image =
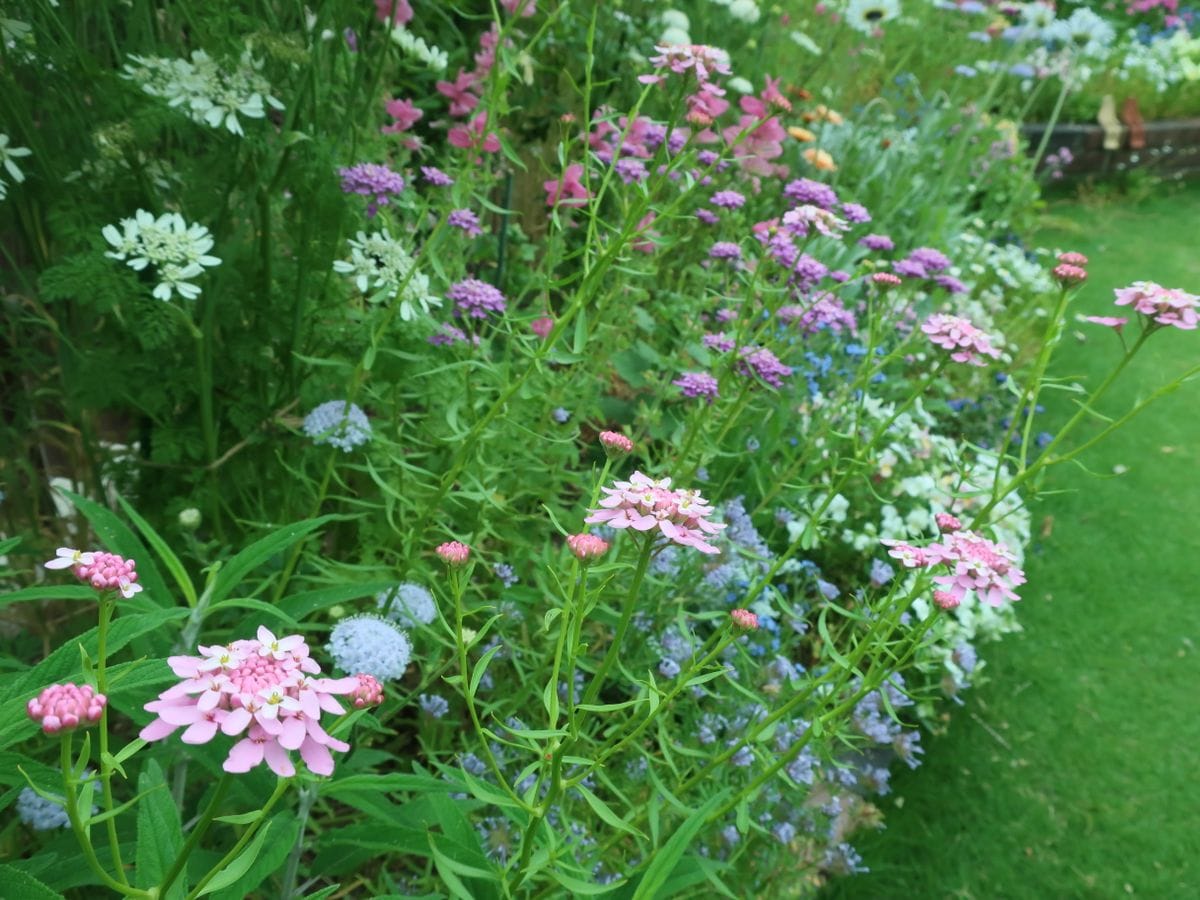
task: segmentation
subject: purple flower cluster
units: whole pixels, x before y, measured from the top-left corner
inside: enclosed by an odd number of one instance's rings
[[[354,166],[340,169],[342,192],[359,194],[371,198],[367,207],[368,216],[373,217],[377,212],[379,206],[387,205],[391,197],[400,195],[405,188],[405,180],[401,175],[382,165],[371,163],[361,163]]]
[[[874,234],[868,234],[859,239],[859,244],[864,247],[874,251],[890,251],[895,249],[894,243],[890,237],[886,235]]]
[[[771,386],[778,388],[783,386],[783,378],[793,375],[792,368],[783,364],[768,348],[752,348],[743,348],[738,370],[749,376],[756,376]]]
[[[742,207],[746,201],[744,195],[739,192],[731,190],[723,190],[717,192],[712,196],[711,201],[713,206],[730,209],[736,209]]]
[[[807,178],[801,178],[790,182],[784,188],[783,195],[797,205],[806,204],[814,205],[826,210],[831,210],[838,202],[837,196],[833,189],[823,183]]]
[[[919,265],[930,273],[943,271],[951,266],[951,260],[939,251],[932,248],[923,247],[915,249],[908,254],[908,260]]]
[[[506,309],[506,301],[502,293],[493,286],[477,279],[469,278],[453,284],[447,292],[447,298],[455,302],[455,314],[466,317],[485,319],[491,313],[503,314]]]
[[[841,204],[841,210],[843,215],[848,222],[859,224],[871,222],[872,218],[866,207],[856,203],[845,202]]]
[[[483,234],[479,219],[476,213],[469,209],[457,209],[450,212],[447,217],[447,224],[461,230],[469,236],[474,237]]]
[[[708,253],[709,257],[715,259],[741,259],[741,250],[737,243],[721,241],[713,244]]]
[[[454,184],[454,179],[436,167],[430,166],[421,166],[421,172],[423,177],[427,183],[440,187],[446,187]]]
[[[671,383],[679,387],[684,397],[689,398],[703,397],[711,404],[712,400],[718,396],[718,380],[710,374],[702,372],[688,372]]]

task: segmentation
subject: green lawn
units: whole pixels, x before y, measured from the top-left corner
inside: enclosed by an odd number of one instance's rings
[[[1200,494],[1200,385],[1193,381],[1083,458],[1095,476],[1069,465],[1053,471],[1047,487],[1066,491],[1034,503],[1035,534],[1020,611],[1025,632],[981,649],[991,681],[967,693],[965,707],[955,708],[946,736],[929,740],[925,766],[897,774],[893,794],[880,800],[889,827],[856,842],[872,872],[835,885],[828,895],[843,898],[1021,898],[1200,897]],[[1049,210],[1060,227],[1036,236],[1041,245],[1082,251],[1091,258],[1089,283],[1076,302],[1076,312],[1113,315],[1112,289],[1142,279],[1200,293],[1200,185],[1182,192],[1167,190],[1134,205],[1058,205]],[[1200,332],[1158,332],[1103,407],[1113,412],[1200,358]],[[1117,356],[1116,340],[1107,329],[1080,323],[1059,352],[1054,371],[1097,383]],[[1047,400],[1052,417],[1070,411]]]

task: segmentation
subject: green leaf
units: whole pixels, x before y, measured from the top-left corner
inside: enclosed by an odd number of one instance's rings
[[[3,900],[64,900],[63,896],[32,876],[20,870],[8,865],[0,865],[0,885],[3,885]]]
[[[645,839],[645,835],[637,829],[631,826],[623,820],[608,806],[590,790],[579,783],[575,788],[584,798],[593,811],[605,822],[620,831]]]
[[[243,875],[219,893],[218,900],[241,900],[255,894],[256,889],[269,877],[284,865],[297,840],[301,839],[299,824],[292,812],[279,812],[263,829],[264,832],[271,828],[272,838]]]
[[[33,602],[45,600],[67,601],[95,601],[98,597],[94,589],[80,585],[64,585],[62,586],[42,586],[23,589],[0,596],[0,607],[23,602]]]
[[[372,596],[395,586],[395,581],[380,581],[357,584],[340,584],[292,595],[281,599],[276,608],[298,620],[302,620],[310,614],[344,602],[368,596]]]
[[[338,517],[332,514],[295,523],[276,530],[251,544],[225,563],[217,577],[211,600],[215,603],[227,598],[249,573],[278,553]]]
[[[624,882],[601,885],[570,876],[556,868],[551,868],[548,873],[558,883],[569,891],[571,896],[598,896],[614,892],[626,886]]]
[[[262,817],[262,809],[240,814],[215,817],[214,821],[237,825],[247,825],[258,820]]]
[[[196,607],[197,597],[194,585],[182,563],[177,556],[146,520],[142,518],[124,498],[117,497],[122,509],[154,551],[175,580],[190,607]]]
[[[503,648],[503,644],[498,644],[486,652],[476,665],[473,671],[470,683],[469,692],[472,697],[476,694],[480,682],[485,673],[489,664],[499,650]]]
[[[202,896],[226,889],[237,882],[240,878],[248,872],[257,858],[268,835],[272,832],[276,819],[272,819],[263,826],[241,853],[210,881],[196,896]]]
[[[215,610],[229,608],[238,608],[252,610],[276,619],[293,628],[298,628],[299,624],[295,619],[272,604],[252,598],[244,597],[226,598],[215,605],[210,609]]]
[[[633,896],[633,900],[650,900],[661,896],[660,891],[674,871],[688,848],[709,817],[726,800],[730,789],[725,788],[712,796],[683,822],[666,843],[654,856],[651,863],[639,882]]]
[[[183,844],[182,830],[178,808],[166,786],[165,777],[157,761],[152,758],[147,760],[138,779],[138,788],[142,798],[137,814],[137,840],[136,873],[138,886],[148,888],[159,885],[178,857]],[[167,897],[182,897],[185,893],[184,880],[179,878],[168,893]]]
[[[130,528],[105,506],[69,491],[59,490],[78,509],[85,515],[107,550],[137,562],[138,580],[144,590],[138,597],[145,597],[158,607],[170,607],[175,605],[173,597],[147,548]]]

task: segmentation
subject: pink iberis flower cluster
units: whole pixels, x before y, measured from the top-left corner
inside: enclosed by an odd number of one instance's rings
[[[616,481],[614,487],[603,487],[607,496],[599,501],[599,509],[591,511],[585,522],[589,524],[604,524],[617,529],[631,528],[640,532],[660,531],[669,541],[710,554],[717,554],[719,549],[706,541],[705,536],[719,533],[726,525],[709,521],[715,509],[703,499],[698,491],[671,489],[671,478],[655,480],[636,470],[627,481]]]
[[[1146,317],[1149,323],[1159,326],[1170,326],[1183,330],[1196,330],[1199,321],[1200,298],[1179,289],[1167,289],[1153,282],[1137,281],[1128,287],[1114,290],[1117,306],[1130,306],[1138,313]]]
[[[200,656],[172,656],[167,661],[174,673],[183,680],[144,707],[158,716],[138,734],[145,742],[163,739],[182,727],[186,729],[181,738],[187,744],[209,743],[219,731],[228,736],[245,735],[232,747],[222,768],[231,773],[244,773],[264,762],[281,778],[296,774],[289,752],[296,749],[307,766],[315,774],[328,775],[334,770],[330,749],[345,752],[350,745],[329,735],[319,723],[322,711],[338,715],[345,711],[335,697],[347,695],[356,706],[377,701],[382,695],[372,677],[359,675],[342,679],[314,678],[321,671],[302,636],[294,635],[278,638],[266,627],[259,627],[256,639],[235,641],[227,646],[199,646]]]
[[[81,551],[73,548],[59,547],[56,552],[56,557],[44,563],[44,567],[52,570],[71,568],[78,579],[89,584],[98,591],[117,591],[124,599],[129,599],[142,590],[135,567],[135,561],[104,551]]]
[[[934,344],[951,351],[951,359],[957,362],[980,366],[986,366],[986,361],[981,357],[999,358],[1001,354],[999,349],[992,345],[990,337],[963,317],[938,313],[930,316],[922,326],[922,330]]]
[[[1013,590],[1026,582],[1025,574],[1016,564],[1017,558],[1005,544],[994,542],[971,530],[957,530],[961,524],[951,516],[939,516],[939,526],[946,530],[941,540],[922,548],[900,541],[885,539],[882,543],[889,547],[889,555],[897,559],[906,567],[927,569],[942,565],[949,567],[950,573],[936,576],[932,580],[941,588],[934,591],[934,601],[944,609],[952,609],[960,605],[967,592],[973,592],[980,601],[994,607],[1000,607],[1006,599],[1014,601],[1021,599]]]

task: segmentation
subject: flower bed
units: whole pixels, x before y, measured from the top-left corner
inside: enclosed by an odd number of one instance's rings
[[[809,34],[747,1],[670,11],[634,4],[613,13],[511,0],[471,14],[382,1],[305,10],[261,2],[251,23],[235,3],[193,20],[183,8],[118,18],[41,6],[12,34],[14,67],[2,73],[15,124],[0,144],[9,192],[0,214],[14,276],[3,381],[19,386],[3,426],[17,451],[4,465],[4,751],[13,755],[4,800],[27,812],[2,877],[40,890],[139,897],[396,895],[510,896],[810,893],[829,878],[862,869],[852,835],[877,821],[892,765],[920,765],[922,733],[983,669],[982,645],[1014,629],[1030,523],[1024,499],[1098,438],[1080,429],[1145,342],[1196,328],[1197,297],[1142,281],[1115,295],[1126,314],[1087,323],[1112,332],[1113,372],[1054,433],[1044,426],[1049,366],[1088,260],[1022,244],[1038,193],[1010,123],[981,116],[975,89],[928,95],[916,75],[894,81],[868,104],[856,79],[784,83]],[[868,8],[850,3],[843,18],[815,12],[802,25],[887,68]]]

